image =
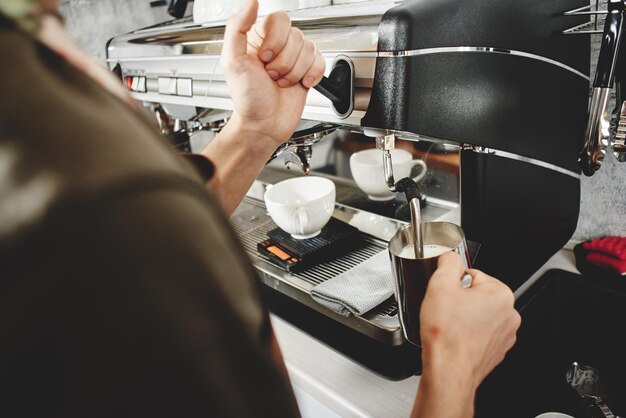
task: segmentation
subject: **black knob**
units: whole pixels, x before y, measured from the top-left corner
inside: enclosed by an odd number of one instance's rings
[[[352,89],[352,69],[349,63],[344,60],[338,60],[328,77],[323,77],[321,81],[314,88],[326,97],[332,101],[334,107],[338,114],[343,115],[348,113],[352,105],[352,98],[353,94]]]
[[[171,0],[170,4],[168,8],[168,13],[172,16],[176,18],[183,18],[188,4],[188,0]]]

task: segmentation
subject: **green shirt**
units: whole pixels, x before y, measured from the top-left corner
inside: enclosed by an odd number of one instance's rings
[[[290,385],[271,357],[269,316],[262,303],[255,272],[216,202],[209,196],[196,172],[162,139],[141,115],[0,16],[0,251],[0,416],[83,417],[289,417],[299,415]]]

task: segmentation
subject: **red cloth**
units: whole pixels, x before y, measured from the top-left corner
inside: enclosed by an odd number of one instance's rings
[[[587,262],[603,267],[611,268],[621,275],[626,275],[626,260],[620,260],[610,256],[597,252],[589,252],[585,258]]]
[[[599,266],[614,269],[619,275],[626,275],[626,237],[605,237],[595,239],[582,244],[584,250],[588,252],[585,257],[585,261]]]
[[[611,237],[597,238],[583,243],[583,247],[586,251],[593,252],[598,252],[619,260],[626,260],[626,237],[613,236],[615,237]]]

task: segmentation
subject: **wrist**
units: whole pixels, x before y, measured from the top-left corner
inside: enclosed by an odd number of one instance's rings
[[[261,150],[272,149],[272,151],[278,147],[283,141],[277,139],[273,137],[272,132],[268,129],[259,128],[254,126],[254,123],[244,120],[237,112],[234,112],[223,130],[227,130],[232,138],[233,143],[239,146],[255,148]]]
[[[431,383],[437,385],[441,384],[454,387],[460,390],[466,390],[473,394],[480,384],[475,375],[472,361],[463,353],[462,348],[453,348],[441,346],[442,347],[424,347],[422,352],[423,376],[427,376]]]
[[[446,355],[441,355],[440,349],[430,352],[426,346],[422,351],[423,369],[415,404],[413,410],[412,417],[439,417],[464,418],[473,416],[476,388],[470,367],[463,361],[457,361],[457,357],[450,357]]]

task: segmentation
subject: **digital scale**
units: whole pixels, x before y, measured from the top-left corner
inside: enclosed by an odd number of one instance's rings
[[[332,217],[328,223],[317,236],[307,239],[295,239],[288,233],[279,228],[275,228],[267,233],[268,238],[257,244],[257,250],[272,262],[288,272],[298,272],[322,262],[336,257],[362,244],[362,237],[358,229]]]

